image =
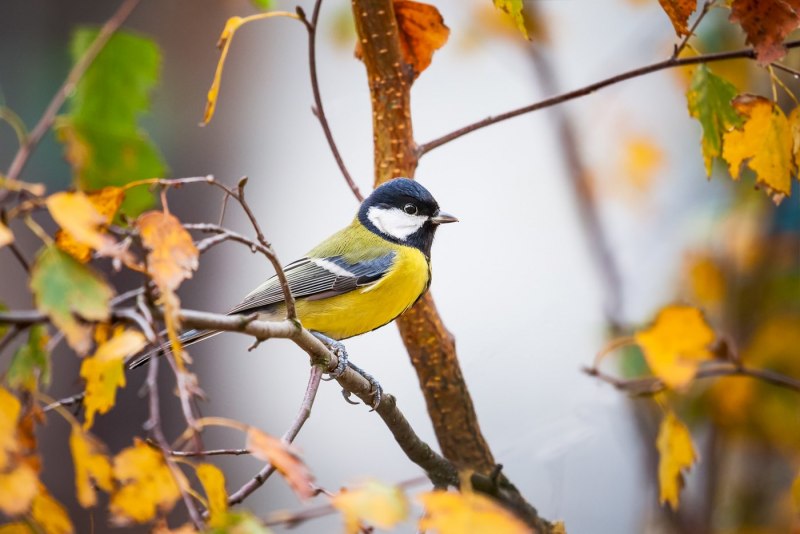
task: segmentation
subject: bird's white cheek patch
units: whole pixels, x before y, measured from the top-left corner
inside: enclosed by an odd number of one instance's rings
[[[398,208],[387,208],[371,207],[367,213],[367,217],[377,229],[383,233],[400,240],[405,240],[423,226],[428,217],[420,215],[411,215]]]

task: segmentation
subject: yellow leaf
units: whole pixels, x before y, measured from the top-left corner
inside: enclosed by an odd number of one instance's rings
[[[83,360],[81,367],[80,374],[86,381],[86,395],[84,401],[86,409],[86,418],[83,429],[91,428],[96,413],[105,414],[114,406],[117,388],[125,386],[124,363],[125,359],[141,351],[147,345],[144,335],[137,331],[124,329],[118,331],[111,339],[100,345],[94,355]]]
[[[796,510],[800,510],[800,475],[796,475],[794,479],[791,488],[791,496],[793,504]]]
[[[739,178],[741,165],[746,159],[749,168],[755,172],[758,183],[767,187],[771,192],[776,193],[776,201],[791,193],[791,179],[796,170],[793,155],[793,139],[789,121],[779,107],[766,98],[750,95],[741,95],[733,100],[733,105],[737,112],[745,118],[745,122],[741,129],[735,129],[724,133],[722,156],[728,163],[731,176],[735,180]]]
[[[713,358],[708,347],[715,339],[714,333],[708,325],[700,311],[690,306],[675,305],[664,308],[660,311],[653,325],[646,329],[636,332],[635,339],[642,349],[646,360],[653,373],[657,376],[670,388],[679,388],[689,383],[694,378],[699,362]]]
[[[123,201],[125,194],[122,188],[110,186],[85,195],[94,210],[102,219],[95,228],[96,232],[100,234],[101,238],[110,240],[102,249],[85,242],[62,225],[63,230],[59,230],[56,234],[56,245],[83,263],[90,261],[92,248],[98,249],[101,255],[116,257],[127,260],[125,249],[114,246],[114,241],[105,232],[105,227],[111,223]],[[76,193],[73,195],[83,195],[83,193]],[[69,193],[59,193],[63,195]]]
[[[10,229],[0,221],[0,248],[11,243],[14,241],[14,236]]]
[[[696,454],[691,441],[691,436],[685,425],[670,410],[661,422],[656,442],[656,446],[659,452],[659,464],[658,471],[660,494],[660,502],[669,504],[673,510],[677,510],[679,503],[679,493],[683,485],[683,472],[689,470],[696,461]]]
[[[307,467],[288,444],[255,428],[249,427],[247,434],[247,447],[255,457],[272,464],[287,481],[299,498],[303,499],[310,498],[314,493],[312,485],[313,478]]]
[[[198,532],[191,524],[187,523],[175,529],[170,529],[165,520],[159,520],[154,526],[151,534],[198,534]],[[238,534],[234,532],[230,532],[230,534]],[[244,532],[240,534],[248,534],[250,533]]]
[[[103,452],[102,445],[90,435],[86,433],[77,425],[73,425],[70,437],[70,447],[73,458],[77,499],[81,506],[87,508],[95,505],[97,501],[96,493],[93,482],[104,491],[109,492],[113,489],[111,463]]]
[[[205,491],[208,500],[209,524],[212,528],[220,527],[224,520],[224,516],[228,508],[228,497],[225,486],[225,480],[224,475],[220,469],[211,464],[204,463],[197,466],[196,473]]]
[[[64,506],[60,503],[51,495],[47,491],[44,487],[40,487],[40,491],[33,501],[31,512],[33,519],[41,528],[45,534],[70,534],[74,532],[73,526]]]
[[[663,153],[659,147],[651,140],[646,138],[632,138],[627,141],[625,145],[625,153],[622,166],[624,174],[630,183],[638,190],[646,190],[652,182],[653,177],[663,164],[664,160]]]
[[[527,534],[533,532],[528,526],[505,509],[486,496],[466,490],[460,493],[437,490],[419,495],[419,499],[425,508],[425,515],[419,522],[419,530],[435,532],[439,534],[461,534],[467,532],[490,532],[494,534]]]
[[[343,490],[331,498],[331,504],[343,514],[345,522],[345,531],[349,534],[354,534],[360,532],[361,523],[364,522],[382,529],[391,529],[407,518],[409,511],[408,501],[403,491],[396,486],[391,486],[370,479],[355,490]]]
[[[102,252],[111,249],[115,243],[114,239],[100,229],[107,223],[106,219],[95,207],[87,195],[82,192],[61,192],[54,194],[47,198],[46,203],[52,217],[67,234],[76,242]]]
[[[21,404],[17,398],[5,389],[0,386],[0,470],[4,469],[9,465],[10,455],[18,450],[19,446],[17,438],[17,426],[21,410]]]
[[[412,66],[415,78],[430,65],[434,52],[443,46],[447,42],[450,32],[437,8],[431,5],[407,0],[395,0],[393,4],[398,27],[401,50],[406,63]]]
[[[7,515],[12,516],[26,512],[29,508],[34,498],[37,494],[39,490],[39,484],[36,472],[31,466],[26,463],[21,463],[8,472],[0,474],[0,511]]]
[[[132,446],[123,450],[113,460],[113,476],[120,484],[119,488],[111,494],[110,510],[114,524],[123,525],[133,522],[144,523],[154,518],[157,511],[168,512],[180,497],[179,483],[174,478],[161,453],[143,442],[137,439]]]
[[[711,256],[699,254],[689,258],[687,267],[688,277],[691,292],[697,303],[706,306],[714,306],[721,303],[725,295],[726,287],[725,276],[722,270]]]
[[[493,0],[495,7],[506,13],[514,22],[519,30],[526,39],[530,39],[525,22],[525,17],[523,11],[523,0]]]
[[[15,522],[2,525],[0,525],[0,534],[38,534],[30,527],[28,523],[20,522]]]

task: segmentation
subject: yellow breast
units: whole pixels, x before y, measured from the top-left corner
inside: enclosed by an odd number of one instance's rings
[[[304,327],[336,339],[344,339],[365,333],[380,327],[393,320],[411,306],[426,289],[430,278],[429,266],[424,254],[415,248],[403,246],[394,245],[390,247],[396,254],[394,263],[389,272],[375,283],[345,294],[325,299],[315,300],[298,299],[297,304],[297,315]]]

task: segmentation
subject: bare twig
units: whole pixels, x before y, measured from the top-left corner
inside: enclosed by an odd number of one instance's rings
[[[682,58],[671,58],[644,66],[604,79],[574,90],[564,93],[494,116],[487,117],[481,120],[458,129],[426,143],[419,145],[417,153],[421,156],[441,146],[472,132],[494,124],[532,112],[560,104],[595,92],[601,89],[630,79],[666,69],[733,59],[756,59],[756,53],[752,47],[738,50],[714,53]],[[788,50],[800,47],[800,40],[792,40],[783,43]]]
[[[24,331],[27,325],[14,324],[10,331],[0,340],[0,354],[11,344],[16,337]]]
[[[177,451],[173,450],[168,452],[171,456],[180,457],[203,457],[210,456],[233,455],[231,456],[247,455],[251,454],[251,451],[247,449],[211,449],[213,450],[189,451]]]
[[[742,376],[757,379],[772,385],[800,393],[800,380],[766,369],[758,369],[740,365],[723,363],[719,364],[714,363],[700,368],[695,375],[695,379],[701,379],[730,376]],[[667,388],[663,381],[657,377],[652,376],[630,379],[619,378],[604,372],[595,367],[588,367],[583,369],[586,374],[596,377],[620,390],[636,395],[649,396],[663,391]]]
[[[300,408],[297,415],[289,428],[281,438],[286,443],[292,443],[310,414],[320,383],[323,371],[321,367],[312,364],[306,391]],[[228,497],[229,505],[235,505],[240,503],[262,485],[275,472],[275,467],[271,464],[267,464],[251,479],[235,492]]]
[[[52,125],[58,112],[66,99],[72,92],[78,82],[111,37],[123,23],[141,0],[124,0],[115,13],[106,22],[100,30],[96,38],[73,67],[62,85],[54,96],[40,119],[18,150],[6,174],[6,178],[10,180],[16,180],[27,161],[32,151]]]
[[[698,16],[687,33],[679,44],[675,46],[672,57],[672,59],[676,59],[687,45],[689,40],[693,37],[699,25],[710,10],[716,0],[706,0]]]
[[[797,70],[776,62],[775,62],[770,65],[777,69],[787,73],[791,75],[796,79],[800,79],[800,71]]]
[[[342,174],[347,184],[359,202],[363,201],[363,196],[347,169],[335,142],[324,111],[318,81],[316,63],[316,36],[319,16],[322,0],[316,0],[313,8],[311,20],[307,19],[304,11],[298,6],[297,13],[308,31],[308,43],[309,65],[312,90],[315,104],[312,111],[319,121],[331,151]]]

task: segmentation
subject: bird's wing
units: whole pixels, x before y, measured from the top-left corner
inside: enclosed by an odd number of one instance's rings
[[[352,263],[339,256],[323,258],[303,258],[283,267],[293,297],[314,300],[333,297],[376,282],[388,272],[394,263],[396,254],[392,251],[379,257]],[[277,276],[272,277],[248,295],[243,301],[229,312],[230,314],[250,312],[282,302],[285,298]]]

